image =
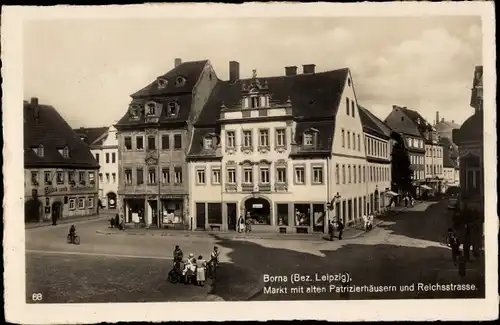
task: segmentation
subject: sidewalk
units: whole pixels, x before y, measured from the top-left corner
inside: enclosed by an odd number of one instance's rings
[[[329,236],[323,233],[303,234],[298,234],[294,233],[290,234],[284,234],[272,232],[258,232],[244,233],[217,231],[200,231],[178,230],[150,229],[143,228],[133,229],[128,229],[121,231],[114,228],[107,228],[107,229],[95,231],[99,234],[106,235],[125,235],[148,236],[161,236],[184,237],[195,237],[199,238],[218,237],[222,239],[259,239],[282,240],[300,240],[319,241],[328,240]],[[358,226],[360,225],[356,225],[346,229],[343,233],[343,239],[352,239],[357,238],[365,234],[365,231]],[[374,219],[374,228],[381,224],[382,220]],[[335,235],[339,235],[337,231]]]
[[[106,220],[112,216],[116,214],[115,210],[101,210],[99,214],[97,215],[86,216],[68,217],[57,221],[57,225],[73,223],[84,221],[101,219]],[[38,223],[25,223],[25,229],[32,229],[36,228],[52,226],[52,220],[45,220]]]

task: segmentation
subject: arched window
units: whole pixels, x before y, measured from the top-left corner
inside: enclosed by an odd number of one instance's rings
[[[172,101],[167,104],[168,113],[167,111],[168,116],[176,116],[178,112],[179,107],[179,103],[176,101]]]

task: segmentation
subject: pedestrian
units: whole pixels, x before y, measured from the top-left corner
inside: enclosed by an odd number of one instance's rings
[[[451,249],[452,253],[452,260],[455,266],[456,264],[457,266],[457,259],[460,255],[460,242],[454,231],[450,228],[449,230],[448,228],[449,245]]]
[[[251,231],[251,218],[249,214],[248,214],[246,219],[245,222],[245,233],[250,233]]]
[[[334,227],[332,219],[331,221],[330,219],[328,227],[329,237],[330,241],[333,241],[334,237]]]
[[[244,220],[242,216],[241,215],[238,219],[238,231],[239,233],[243,232],[244,228],[245,228],[245,224]]]
[[[196,276],[197,284],[201,286],[204,286],[205,278],[205,271],[206,261],[202,259],[204,258],[200,254],[196,262]]]
[[[365,232],[368,231],[368,217],[365,215],[367,214],[363,214],[362,218],[363,220],[363,227]]]
[[[408,194],[405,194],[404,198],[405,206],[406,207],[408,207]]]
[[[52,213],[52,225],[55,225],[53,226],[57,225],[57,215],[56,210],[53,210]]]
[[[115,224],[116,228],[119,228],[120,221],[119,214],[116,214],[115,217]]]
[[[339,219],[337,223],[338,225],[337,227],[339,232],[338,239],[341,240],[342,238],[343,231],[344,229],[344,225],[340,219]]]
[[[373,214],[371,214],[368,216],[367,225],[368,231],[372,229],[373,227],[373,221],[374,217]]]

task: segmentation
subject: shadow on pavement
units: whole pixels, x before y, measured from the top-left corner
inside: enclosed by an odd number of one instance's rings
[[[446,202],[440,202],[430,206],[424,211],[405,211],[397,215],[391,215],[378,217],[385,222],[379,226],[393,233],[393,234],[423,240],[431,241],[439,243],[443,242],[447,234],[447,228],[451,226],[452,222],[452,212],[446,209]]]
[[[400,285],[410,285],[416,283],[457,282],[453,274],[459,274],[456,270],[449,272],[454,268],[449,250],[443,247],[407,247],[391,245],[375,245],[347,244],[335,250],[320,250],[324,257],[292,250],[265,247],[252,242],[227,239],[213,235],[218,241],[218,245],[232,250],[228,255],[231,263],[221,263],[213,293],[227,300],[294,300],[381,299],[450,298],[484,297],[484,275],[472,273],[462,280],[466,283],[473,284],[479,289],[473,291],[437,292],[427,292],[415,290],[405,292],[400,290]],[[374,292],[340,293],[336,290],[343,285],[337,281],[329,282],[314,281],[316,274],[338,274],[349,275],[352,285],[361,286],[397,286],[396,292]],[[293,273],[311,277],[310,281],[306,281],[291,283],[290,279]],[[264,275],[280,277],[282,281],[264,283]],[[276,294],[264,293],[264,287],[272,287],[277,289]],[[302,287],[305,292],[291,292],[292,288]],[[314,287],[327,292],[306,292]],[[336,286],[332,292],[331,284]],[[449,276],[449,281],[442,277]]]

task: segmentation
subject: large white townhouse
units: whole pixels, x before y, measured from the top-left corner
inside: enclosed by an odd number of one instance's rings
[[[254,230],[301,233],[326,232],[328,220],[337,216],[349,224],[362,216],[363,204],[367,199],[366,183],[366,160],[362,130],[352,78],[348,69],[316,72],[313,64],[303,65],[303,73],[297,73],[297,67],[285,67],[285,75],[272,77],[258,77],[255,70],[251,79],[239,79],[239,62],[231,61],[229,65],[230,77],[228,81],[219,81],[196,122],[193,138],[188,154],[191,203],[190,209],[195,229],[203,230],[208,229],[235,230],[239,217],[251,218]]]
[[[390,202],[391,198],[397,193],[391,191],[391,182],[392,176],[391,167],[391,157],[393,145],[393,140],[391,140],[391,129],[366,108],[360,106],[359,111],[363,125],[367,164],[367,179],[366,186],[369,199],[367,205],[367,209],[369,213],[378,213],[384,211]]]
[[[118,175],[118,147],[117,130],[113,125],[108,127],[81,128],[75,130],[80,136],[81,140],[88,144],[94,157],[100,166],[99,171],[99,202],[102,207],[106,207],[110,209],[115,209],[117,205]]]

